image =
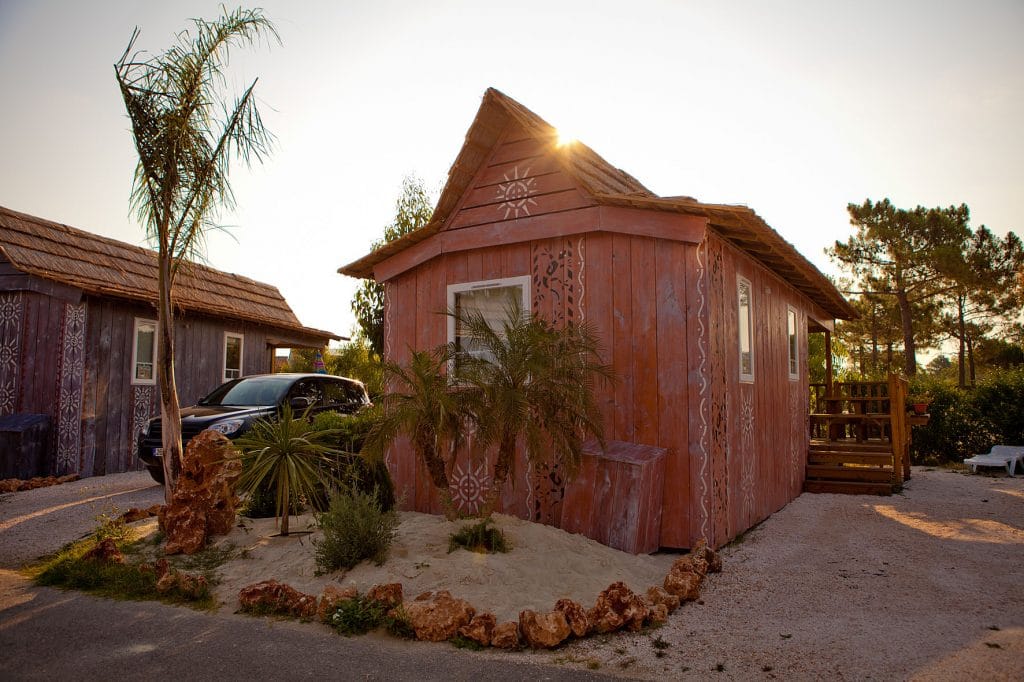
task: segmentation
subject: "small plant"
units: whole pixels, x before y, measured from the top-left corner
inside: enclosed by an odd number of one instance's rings
[[[92,535],[97,543],[107,539],[112,539],[119,544],[128,542],[132,537],[134,532],[132,528],[128,525],[120,514],[117,507],[113,507],[108,512],[104,512],[94,518],[98,524]]]
[[[384,628],[392,635],[404,639],[415,639],[415,633],[410,620],[403,607],[400,605],[385,613],[384,618]]]
[[[364,596],[358,596],[352,599],[345,600],[337,604],[336,609],[328,621],[329,625],[341,634],[347,636],[364,634],[385,624],[386,616],[386,607],[379,602],[366,600]]]
[[[449,640],[451,645],[459,649],[466,649],[476,651],[482,650],[483,646],[474,640],[458,635]]]
[[[450,553],[460,548],[479,553],[493,553],[497,552],[506,553],[510,548],[503,533],[500,529],[489,527],[493,519],[487,518],[475,524],[464,526],[454,533],[450,534],[448,552]]]
[[[657,635],[659,636],[651,641],[652,645],[656,650],[662,650],[670,648],[671,644],[663,639],[661,635]]]
[[[316,566],[319,573],[325,573],[344,568],[348,569],[367,559],[379,565],[385,561],[389,547],[394,538],[399,521],[395,510],[383,511],[375,493],[366,493],[354,488],[337,492],[332,498],[329,509],[316,517],[323,532],[323,540],[314,540]]]

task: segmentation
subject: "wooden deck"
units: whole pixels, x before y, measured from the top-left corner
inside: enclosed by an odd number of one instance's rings
[[[830,390],[811,390],[814,402],[810,416],[811,439],[808,454],[804,491],[814,493],[891,495],[901,489],[904,481],[910,478],[909,455],[910,432],[905,409],[907,381],[892,374],[887,382],[853,382],[833,383]]]

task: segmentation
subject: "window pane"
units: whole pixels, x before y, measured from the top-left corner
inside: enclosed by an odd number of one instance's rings
[[[789,371],[790,375],[794,375],[798,374],[798,367],[796,313],[792,310],[788,310],[788,317],[789,351]]]
[[[151,381],[154,377],[155,324],[148,322],[138,322],[136,329],[136,350],[135,379],[140,380]]]
[[[740,361],[740,373],[742,377],[752,377],[753,372],[752,344],[750,283],[741,279],[738,284],[738,317]]]
[[[242,341],[241,337],[231,336],[227,336],[225,340],[225,379],[237,378],[241,376],[241,357]]]
[[[460,316],[465,312],[476,312],[482,315],[490,328],[500,333],[510,308],[517,305],[521,310],[524,306],[522,300],[523,288],[520,284],[509,286],[499,286],[459,292],[454,293],[454,303],[456,314]],[[462,325],[456,316],[455,344],[458,352],[467,352],[480,359],[489,359],[488,354],[480,349],[478,341],[466,335]]]

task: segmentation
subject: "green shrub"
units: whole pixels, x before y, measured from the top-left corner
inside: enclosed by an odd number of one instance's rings
[[[239,511],[240,514],[249,518],[271,518],[276,516],[276,509],[275,490],[271,488],[269,484],[264,484],[246,496],[244,501]],[[289,498],[289,514],[296,515],[300,513],[302,506],[301,499]]]
[[[386,511],[393,509],[395,505],[394,487],[385,463],[379,460],[371,461],[359,455],[368,432],[377,418],[376,412],[372,410],[364,410],[356,414],[348,415],[331,412],[319,413],[314,419],[314,428],[318,430],[330,430],[338,433],[336,445],[339,452],[332,456],[332,479],[339,481],[342,488],[354,486],[367,494],[376,490],[382,509]]]
[[[391,635],[406,639],[412,639],[415,635],[407,615],[400,605],[392,610],[380,602],[367,600],[363,595],[338,603],[333,614],[328,619],[328,624],[340,633],[347,636],[364,634],[383,626]]]
[[[314,541],[316,563],[319,572],[324,573],[344,568],[348,569],[367,559],[379,565],[385,561],[389,547],[394,538],[399,521],[395,510],[383,510],[375,491],[369,493],[353,488],[334,493],[328,510],[317,517],[319,525],[323,532],[323,539]]]
[[[508,552],[510,548],[502,530],[488,526],[492,523],[492,518],[487,518],[475,524],[462,526],[456,533],[450,534],[448,552],[450,553],[460,548],[479,553]]]

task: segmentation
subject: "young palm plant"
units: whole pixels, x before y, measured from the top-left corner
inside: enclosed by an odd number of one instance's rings
[[[318,508],[325,508],[324,489],[337,486],[332,473],[332,456],[336,452],[332,446],[337,440],[338,430],[319,430],[303,415],[296,417],[290,406],[284,405],[279,420],[258,420],[247,433],[235,441],[235,445],[242,453],[243,472],[236,485],[240,492],[251,495],[260,489],[272,489],[275,494],[275,508],[280,527],[280,535],[289,535],[289,514],[293,501],[303,497]]]
[[[439,491],[445,508],[450,509],[449,469],[460,444],[466,417],[461,395],[450,386],[443,370],[449,359],[444,347],[430,352],[413,351],[407,365],[384,363],[385,384],[389,389],[380,401],[378,418],[367,435],[362,452],[370,457],[381,458],[389,444],[399,435],[408,435],[414,449],[426,467],[432,483]]]
[[[614,381],[612,368],[601,361],[601,347],[592,325],[569,322],[560,328],[537,316],[526,314],[517,303],[506,309],[506,319],[497,330],[479,311],[451,311],[465,338],[470,337],[476,353],[470,354],[452,346],[448,350],[455,358],[455,380],[463,387],[463,398],[477,427],[477,437],[482,448],[496,447],[492,484],[492,503],[514,472],[516,447],[521,441],[531,462],[561,465],[569,479],[576,473],[582,459],[583,441],[593,435],[603,442],[603,425],[594,392],[597,381]]]

